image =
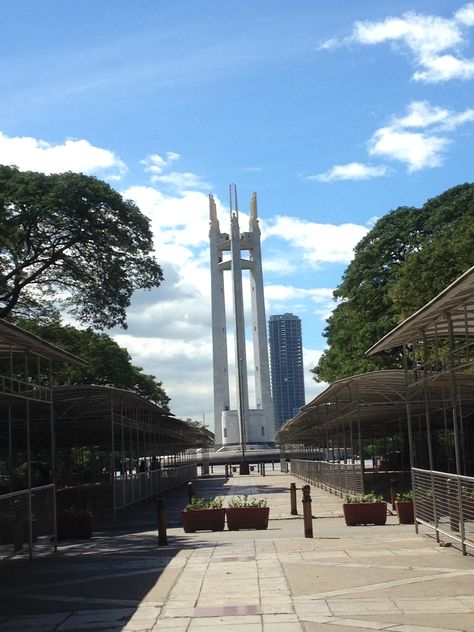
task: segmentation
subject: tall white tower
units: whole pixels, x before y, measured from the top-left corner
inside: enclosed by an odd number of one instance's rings
[[[214,403],[214,413],[216,444],[225,445],[256,443],[270,443],[274,441],[275,424],[271,395],[261,255],[259,222],[257,216],[257,193],[252,194],[250,209],[249,232],[240,233],[236,186],[230,185],[230,234],[221,233],[214,198],[210,194],[210,251],[213,351]],[[232,284],[235,352],[237,410],[230,410],[229,381],[224,282],[224,271],[231,271]],[[250,279],[256,408],[250,409],[249,404],[242,275],[242,270],[250,270]],[[249,259],[242,259],[242,251],[249,251]],[[230,258],[224,259],[223,252],[230,252]]]

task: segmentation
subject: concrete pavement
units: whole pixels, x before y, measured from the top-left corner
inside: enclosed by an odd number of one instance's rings
[[[304,539],[302,516],[289,516],[289,484],[294,481],[301,487],[301,481],[267,468],[267,477],[256,474],[228,479],[218,475],[197,481],[197,496],[229,496],[250,493],[267,498],[271,507],[269,530],[184,534],[179,524],[179,510],[185,505],[185,488],[167,496],[169,546],[157,548],[154,505],[141,507],[113,525],[104,525],[91,541],[63,543],[58,555],[41,557],[31,564],[25,559],[15,559],[0,567],[0,631],[48,632],[86,630],[91,632],[172,630],[185,632],[226,630],[230,632],[264,632],[386,630],[394,632],[474,631],[474,557],[464,557],[452,546],[440,546],[427,534],[415,535],[413,525],[398,525],[396,516],[389,516],[386,526],[346,527],[342,515],[342,499],[312,487],[314,539]]]

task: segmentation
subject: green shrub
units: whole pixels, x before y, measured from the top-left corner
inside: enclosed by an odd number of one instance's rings
[[[348,495],[346,497],[346,503],[370,503],[385,502],[382,496],[377,494],[374,492],[370,492],[363,495],[354,496]]]
[[[413,501],[413,495],[412,491],[408,491],[408,492],[401,493],[397,493],[394,500],[402,502]]]
[[[234,497],[230,500],[228,504],[230,508],[238,508],[261,507],[267,507],[267,499],[257,499],[252,496],[245,495],[241,497],[241,496]]]
[[[219,497],[208,500],[204,498],[192,499],[190,503],[189,502],[185,509],[187,511],[201,510],[210,509],[221,509],[223,505],[223,500]]]

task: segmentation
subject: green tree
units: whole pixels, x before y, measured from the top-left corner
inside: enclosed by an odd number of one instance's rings
[[[133,292],[138,288],[148,289],[158,286],[162,279],[162,270],[152,255],[153,245],[149,221],[132,202],[125,200],[107,184],[93,177],[70,172],[50,175],[32,172],[20,172],[16,167],[0,166],[0,219],[2,228],[0,240],[0,317],[20,316],[31,317],[45,317],[53,308],[68,309],[79,320],[98,328],[126,325],[126,310]]]
[[[133,365],[128,351],[120,346],[107,334],[95,332],[91,329],[81,330],[71,326],[63,326],[58,320],[45,324],[27,320],[17,320],[15,323],[55,345],[80,357],[88,362],[88,367],[69,366],[62,364],[58,364],[53,372],[55,385],[67,385],[90,384],[108,386],[130,390],[169,411],[168,405],[170,400],[160,382],[152,375],[144,373],[142,368]]]
[[[199,421],[188,418],[186,421],[187,424],[196,431],[196,435],[199,441],[201,447],[209,447],[215,445],[215,435],[208,428],[208,426]]]
[[[329,347],[313,370],[316,381],[333,381],[356,373],[386,368],[401,368],[401,357],[399,349],[371,357],[364,357],[365,351],[390,330],[431,299],[474,263],[474,184],[462,184],[427,202],[421,209],[401,207],[382,217],[356,247],[354,258],[344,273],[341,283],[333,293],[338,304],[329,319],[325,334]]]

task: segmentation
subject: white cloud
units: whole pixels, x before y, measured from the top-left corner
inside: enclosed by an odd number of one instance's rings
[[[380,22],[356,21],[351,36],[342,41],[334,38],[329,39],[321,45],[319,49],[331,49],[346,43],[357,43],[367,45],[375,45],[388,42],[411,53],[416,69],[412,79],[428,83],[437,83],[455,79],[467,80],[474,77],[474,60],[465,58],[459,52],[466,41],[465,29],[474,25],[474,3],[468,3],[454,14],[452,18],[421,14],[411,11],[405,13],[400,17],[388,17]]]
[[[307,180],[317,180],[323,182],[330,182],[338,180],[363,180],[386,175],[388,169],[384,166],[371,166],[356,162],[352,162],[344,165],[336,165],[324,173],[308,177]]]
[[[67,171],[82,172],[88,174],[102,173],[103,177],[118,181],[127,169],[125,163],[121,160],[112,151],[94,146],[86,140],[78,140],[68,139],[64,143],[56,145],[30,137],[9,137],[0,132],[0,164],[14,165],[23,171],[28,170],[42,172],[47,174],[54,173],[61,173]]]
[[[455,19],[459,22],[467,26],[474,26],[474,3],[471,2],[467,4],[455,13]]]
[[[451,55],[443,55],[426,60],[424,64],[425,70],[416,71],[412,77],[416,80],[428,83],[435,83],[445,81],[456,78],[463,80],[467,80],[474,76],[474,60],[459,59]]]
[[[327,388],[328,384],[315,382],[313,378],[313,374],[311,371],[317,364],[323,352],[322,350],[311,349],[303,346],[304,381],[305,385],[305,403],[309,403],[311,401],[319,394]]]
[[[162,173],[163,169],[168,166],[173,162],[179,160],[180,156],[178,153],[170,151],[166,153],[166,157],[164,158],[160,155],[156,153],[150,154],[144,159],[139,162],[145,166],[145,171],[154,174],[158,174]]]
[[[273,236],[284,240],[300,250],[303,259],[310,264],[316,264],[321,262],[342,263],[347,263],[352,259],[354,247],[368,231],[367,227],[355,224],[344,224],[340,225],[326,224],[320,224],[286,216],[277,216],[272,222],[268,222],[266,226],[266,239]]]
[[[162,247],[167,246],[197,247],[208,244],[209,220],[209,199],[207,195],[197,191],[189,191],[178,197],[166,195],[153,187],[145,186],[132,186],[123,192],[124,197],[134,200],[142,212],[151,219],[156,248],[162,253]],[[182,251],[179,257],[189,258]],[[216,198],[216,203],[220,209],[220,202]]]
[[[171,186],[178,191],[187,191],[195,189],[202,190],[209,190],[213,187],[209,183],[205,181],[198,175],[188,172],[172,172],[168,174],[151,176],[151,182],[155,184],[161,183]]]
[[[443,162],[444,154],[448,146],[452,141],[446,135],[446,131],[452,131],[463,124],[474,121],[474,109],[468,109],[458,113],[448,109],[431,105],[427,101],[413,102],[408,106],[408,111],[406,115],[392,120],[391,124],[376,130],[369,142],[369,154],[406,163],[409,174],[424,168],[439,166]]]
[[[169,150],[164,157],[157,153],[150,154],[139,163],[145,166],[145,171],[151,174],[150,182],[155,185],[161,185],[169,188],[175,193],[183,193],[194,190],[210,190],[212,186],[195,173],[174,171],[167,173],[162,173],[175,162],[181,158],[180,154]]]
[[[334,288],[314,288],[312,289],[300,288],[290,285],[283,285],[269,284],[265,286],[265,297],[271,301],[278,301],[308,298],[315,303],[322,303],[332,299]]]
[[[384,157],[403,162],[407,164],[409,174],[427,167],[435,167],[441,164],[444,151],[450,141],[435,135],[429,135],[419,132],[399,131],[391,127],[385,127],[376,131],[370,142],[369,149],[370,154]]]

